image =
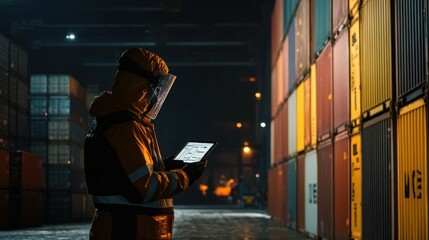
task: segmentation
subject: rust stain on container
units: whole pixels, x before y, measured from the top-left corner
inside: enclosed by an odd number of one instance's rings
[[[427,178],[428,171],[427,140],[427,107],[423,99],[420,99],[402,108],[398,117],[397,138],[397,148],[398,152],[397,159],[397,167],[398,221],[398,239],[429,239],[428,226],[428,176]]]
[[[317,67],[316,71],[317,91],[317,133],[318,137],[331,133],[332,129],[332,100],[331,102],[332,94],[332,48],[330,43],[328,43],[316,62]]]

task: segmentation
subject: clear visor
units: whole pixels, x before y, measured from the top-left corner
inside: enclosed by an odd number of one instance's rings
[[[151,102],[152,102],[154,101],[153,105],[150,110],[146,114],[146,116],[153,120],[154,119],[156,118],[168,94],[176,78],[176,76],[171,74],[167,74],[166,76],[161,79],[157,85],[153,87],[153,94]]]

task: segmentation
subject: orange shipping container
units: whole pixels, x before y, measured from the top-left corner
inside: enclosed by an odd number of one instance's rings
[[[427,124],[427,107],[423,98],[416,101],[402,108],[398,117],[397,136],[397,167],[398,221],[398,239],[429,239],[428,226],[428,176],[428,160],[427,151],[428,147]]]
[[[11,157],[12,171],[11,171],[13,187],[17,187],[23,189],[41,189],[43,186],[42,159],[38,156],[28,152],[23,151],[11,152]]]

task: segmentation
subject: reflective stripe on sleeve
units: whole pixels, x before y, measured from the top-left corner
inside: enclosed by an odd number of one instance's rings
[[[147,175],[148,174],[153,171],[153,165],[146,165],[136,170],[130,174],[128,176],[131,182],[133,183],[135,182],[142,177]]]
[[[157,189],[158,185],[158,178],[157,174],[152,174],[149,181],[148,185],[147,192],[144,198],[144,202],[149,202],[147,201],[151,200],[155,193]]]
[[[169,195],[173,193],[177,190],[178,184],[178,178],[176,174],[171,172],[166,172],[167,175],[170,183],[169,184],[169,193],[168,193]]]

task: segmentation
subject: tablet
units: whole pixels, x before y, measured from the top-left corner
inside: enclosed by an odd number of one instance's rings
[[[211,142],[193,141],[189,141],[183,148],[180,152],[176,155],[175,160],[179,160],[183,161],[187,163],[191,163],[200,161],[208,155],[214,148],[217,144],[217,142]]]

